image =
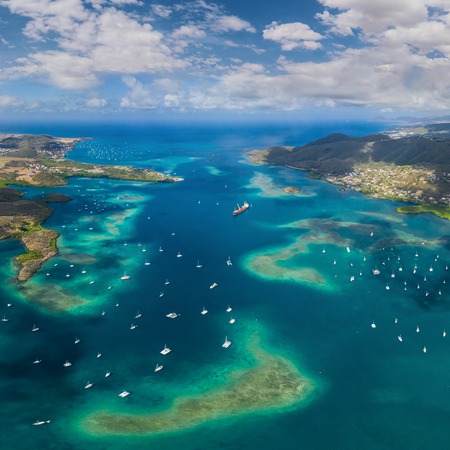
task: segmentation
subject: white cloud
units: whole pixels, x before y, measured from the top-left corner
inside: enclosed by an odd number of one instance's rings
[[[163,5],[157,4],[153,4],[155,5],[151,5],[151,7],[153,14],[160,17],[165,19],[169,18],[172,12],[172,10],[168,7]]]
[[[8,95],[0,95],[0,109],[10,108],[11,107],[21,106],[25,103],[24,102],[18,98],[14,96]]]
[[[16,65],[5,70],[3,76],[38,75],[42,79],[46,78],[60,88],[67,89],[83,89],[97,85],[101,73],[133,74],[167,71],[185,66],[185,62],[173,56],[171,50],[164,42],[164,37],[162,33],[153,29],[149,23],[141,23],[132,16],[115,8],[108,7],[97,10],[85,10],[79,0],[60,0],[56,3],[45,0],[33,0],[24,3],[19,0],[1,0],[3,5],[7,6],[14,12],[31,18],[25,28],[26,35],[38,40],[43,39],[49,34],[56,35],[55,40],[60,50],[38,51],[16,61]]]
[[[194,25],[183,25],[175,30],[172,34],[172,38],[177,39],[183,38],[198,39],[204,38],[206,35],[205,31],[199,28],[198,26]]]
[[[110,3],[114,5],[139,5],[141,6],[145,4],[141,1],[137,0],[109,0]]]
[[[13,45],[7,40],[2,36],[0,34],[0,42],[5,46],[11,49],[14,48],[14,45]]]
[[[145,86],[134,77],[130,76],[122,77],[122,80],[129,89],[125,96],[121,99],[120,106],[122,108],[139,109],[143,110],[148,109],[154,109],[158,107],[158,102],[152,95],[148,87]]]
[[[267,40],[271,40],[281,44],[282,50],[289,51],[298,48],[302,48],[310,50],[316,50],[321,48],[321,44],[317,42],[325,37],[314,31],[306,24],[299,22],[280,24],[276,22],[273,22],[269,25],[263,31],[263,38]]]
[[[389,29],[380,37],[385,40],[385,45],[390,46],[407,44],[415,48],[422,53],[427,53],[436,50],[441,51],[449,57],[448,47],[450,44],[450,25],[440,21],[426,21],[411,27],[400,27]]]
[[[172,108],[179,108],[180,104],[180,99],[178,95],[172,94],[166,94],[164,97],[164,101],[163,103],[165,107]]]
[[[450,109],[450,0],[318,0],[325,8],[315,18],[327,32],[317,33],[310,22],[272,23],[259,34],[250,22],[229,12],[220,4],[197,0],[164,6],[160,3],[146,6],[152,17],[143,17],[140,0],[0,0],[0,5],[25,20],[23,32],[31,45],[20,47],[27,50],[9,68],[6,61],[0,61],[0,78],[4,81],[28,77],[31,85],[40,82],[52,84],[60,89],[75,90],[92,88],[111,78],[122,79],[127,90],[106,101],[99,94],[67,96],[62,103],[66,109],[87,108],[107,108],[119,103],[123,109],[223,109],[248,111],[254,109],[293,110],[309,106],[328,107],[347,105],[375,106],[386,110],[397,107],[413,109]],[[26,104],[12,96],[1,96],[0,104],[25,108]],[[284,51],[291,51],[290,60],[279,57],[279,49],[267,41],[278,43]],[[312,50],[316,53],[302,52],[300,58],[294,49]],[[325,38],[330,52],[321,52]],[[261,58],[253,53],[266,53]]]
[[[256,29],[248,22],[236,16],[230,15],[222,15],[211,13],[206,16],[210,23],[209,25],[210,29],[216,32],[222,33],[231,31],[233,32],[246,31],[251,33],[255,33]]]
[[[338,34],[349,35],[355,30],[359,29],[367,33],[375,33],[380,32],[392,26],[409,26],[421,21],[426,20],[428,15],[427,5],[428,1],[421,0],[317,0],[327,8],[341,10],[334,15],[327,10],[322,14],[316,16],[326,24],[331,27],[331,31]]]
[[[102,98],[94,97],[95,98],[88,99],[86,102],[86,106],[90,108],[103,108],[108,105],[108,101],[107,100]]]

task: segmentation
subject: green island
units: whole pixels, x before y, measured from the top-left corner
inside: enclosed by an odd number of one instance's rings
[[[111,411],[95,411],[83,419],[81,425],[84,431],[97,435],[140,435],[181,431],[187,428],[191,428],[212,420],[230,418],[250,413],[292,408],[304,402],[310,398],[314,388],[313,382],[302,375],[294,365],[286,358],[267,352],[261,348],[258,336],[253,340],[246,350],[255,358],[255,365],[251,368],[230,373],[227,381],[222,385],[196,396],[186,396],[177,398],[169,408],[158,412],[140,413],[127,413]]]
[[[119,180],[153,182],[176,182],[182,179],[147,169],[140,169],[127,166],[115,166],[81,163],[66,159],[66,154],[79,142],[88,138],[60,138],[47,135],[34,135],[0,134],[0,240],[12,238],[21,241],[27,252],[18,256],[16,261],[20,268],[17,279],[25,282],[39,269],[44,262],[58,253],[56,242],[59,232],[42,227],[42,223],[52,215],[53,209],[47,204],[71,201],[70,197],[56,193],[49,194],[41,201],[23,198],[22,191],[7,187],[8,185],[35,186],[45,187],[66,185],[69,177],[107,178]]]
[[[300,146],[277,146],[262,150],[247,151],[251,161],[257,164],[279,164],[287,167],[309,171],[310,178],[318,178],[343,187],[361,192],[371,197],[412,203],[417,206],[398,208],[399,213],[413,213],[430,212],[441,218],[450,219],[450,123],[440,123],[382,134],[374,134],[361,137],[350,137],[343,134],[334,134]]]
[[[441,218],[445,219],[450,220],[450,207],[444,207],[436,205],[425,204],[421,204],[417,205],[404,206],[397,208],[397,212],[404,214],[412,214],[427,213],[431,213]]]

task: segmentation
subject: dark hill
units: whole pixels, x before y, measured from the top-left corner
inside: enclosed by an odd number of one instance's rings
[[[450,139],[416,135],[394,139],[384,134],[376,134],[355,138],[350,137],[343,134],[334,134],[307,144],[290,149],[283,147],[273,147],[268,150],[266,160],[270,163],[287,165],[292,167],[320,172],[326,174],[343,174],[352,171],[354,165],[359,163],[380,162],[392,163],[398,165],[424,165],[443,168],[450,167]],[[450,129],[450,124],[440,124],[433,127],[434,131]],[[444,132],[443,137],[449,137]]]

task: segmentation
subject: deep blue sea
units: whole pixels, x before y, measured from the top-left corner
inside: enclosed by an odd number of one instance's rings
[[[0,316],[9,320],[0,322],[0,426],[3,449],[161,449],[174,450],[261,449],[447,449],[450,435],[450,334],[449,223],[430,215],[407,216],[396,213],[397,202],[372,199],[308,177],[306,173],[281,167],[252,165],[242,151],[278,145],[299,145],[335,132],[357,136],[384,130],[383,124],[350,123],[284,125],[7,125],[1,131],[21,133],[46,133],[63,137],[91,136],[67,156],[76,161],[146,167],[185,178],[181,183],[157,184],[74,178],[64,188],[24,188],[25,196],[38,199],[48,192],[61,192],[74,198],[70,203],[53,205],[56,211],[44,226],[60,231],[59,255],[51,260],[29,281],[18,286],[13,258],[24,251],[18,242],[1,242]],[[86,418],[99,411],[132,414],[150,414],[171,409],[180,397],[203,395],[229,383],[239,370],[251,370],[253,359],[246,351],[257,330],[266,351],[291,361],[314,385],[313,395],[296,406],[217,418],[192,428],[149,435],[101,435],[85,428]],[[246,201],[252,206],[245,213],[233,218],[232,209]],[[287,195],[282,189],[287,186],[301,187],[300,195]],[[320,283],[302,279],[305,270],[320,278]],[[173,350],[166,356],[159,354],[165,344]],[[228,349],[221,348],[226,336],[233,343]],[[117,396],[125,389],[132,393],[124,399]],[[180,315],[173,320],[165,316],[172,311]],[[52,422],[33,427],[37,420]],[[155,364],[164,366],[155,374]],[[132,278],[120,280],[125,273]]]

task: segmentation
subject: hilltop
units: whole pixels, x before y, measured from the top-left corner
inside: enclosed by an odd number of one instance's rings
[[[362,192],[373,197],[405,201],[425,205],[421,210],[404,209],[399,212],[439,212],[439,217],[450,216],[450,124],[435,124],[426,126],[394,131],[383,134],[374,134],[361,137],[352,137],[342,134],[333,134],[301,146],[288,147],[277,146],[261,151],[249,151],[250,159],[256,163],[279,164],[298,169],[310,171],[313,176]]]

